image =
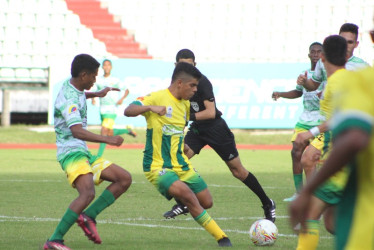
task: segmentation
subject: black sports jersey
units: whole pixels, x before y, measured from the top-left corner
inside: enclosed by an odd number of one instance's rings
[[[190,110],[191,113],[196,113],[205,110],[206,108],[204,104],[204,100],[207,100],[212,102],[215,101],[212,84],[211,83],[206,76],[202,75],[202,76],[197,87],[197,91],[193,97],[190,100],[191,105]],[[200,121],[196,121],[192,122],[197,124],[196,125],[204,124],[209,123],[213,120],[215,119],[219,119],[222,114],[217,108],[215,104],[216,114],[216,115],[214,119]]]

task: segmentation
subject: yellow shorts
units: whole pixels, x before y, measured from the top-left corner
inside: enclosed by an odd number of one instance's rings
[[[296,139],[298,134],[308,131],[308,129],[297,127],[295,127],[294,132],[291,139],[291,142],[294,142]]]
[[[324,144],[324,134],[322,133],[320,134],[313,139],[310,144],[311,145],[317,149],[322,152]]]
[[[115,120],[110,118],[104,118],[102,122],[102,127],[104,127],[112,130],[114,126],[115,122]]]
[[[71,154],[62,161],[60,163],[66,174],[69,182],[72,187],[75,187],[74,182],[80,175],[91,173],[93,174],[93,180],[95,185],[99,185],[103,180],[99,177],[101,176],[101,172],[113,163],[100,157],[99,158],[95,156],[90,155],[88,156],[80,152],[76,152]]]

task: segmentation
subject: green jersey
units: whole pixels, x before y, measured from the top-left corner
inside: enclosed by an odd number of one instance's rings
[[[88,154],[88,149],[85,141],[75,138],[71,132],[70,127],[77,124],[82,124],[83,129],[87,129],[87,112],[86,97],[84,91],[77,90],[70,82],[70,78],[64,82],[62,87],[57,96],[54,107],[54,126],[56,135],[57,155],[57,160],[60,161],[72,152],[80,152]]]
[[[100,113],[103,115],[115,115],[117,110],[117,102],[120,100],[121,96],[121,92],[115,91],[109,91],[106,96],[102,98],[100,98]],[[118,78],[110,76],[109,77],[99,76],[95,85],[96,89],[99,91],[105,88],[106,87],[111,87],[118,88],[122,90],[126,90],[126,89]]]
[[[302,92],[303,96],[303,111],[299,118],[298,125],[299,126],[304,126],[302,125],[311,126],[316,126],[320,124],[321,122],[320,117],[321,119],[320,112],[320,103],[319,105],[320,100],[319,97],[322,91],[322,83],[319,88],[317,90],[313,91],[309,91],[302,86],[300,85],[296,85],[296,90]],[[307,74],[308,78],[312,78],[313,72],[310,68],[308,71],[307,69]]]

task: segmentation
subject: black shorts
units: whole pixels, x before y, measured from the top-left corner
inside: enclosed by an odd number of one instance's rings
[[[205,146],[208,145],[215,150],[216,153],[220,156],[223,161],[229,161],[235,158],[239,155],[236,146],[234,135],[228,127],[227,123],[221,118],[215,120],[208,124],[204,124],[203,126],[192,123],[190,128],[186,135],[185,139],[185,143],[193,150],[195,154],[199,154],[200,150]]]

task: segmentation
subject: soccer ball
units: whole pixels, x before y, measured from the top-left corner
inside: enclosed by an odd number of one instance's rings
[[[251,225],[249,232],[250,238],[253,243],[258,246],[263,246],[270,245],[274,244],[278,236],[278,230],[275,224],[269,220],[265,219],[261,219],[256,221]]]

